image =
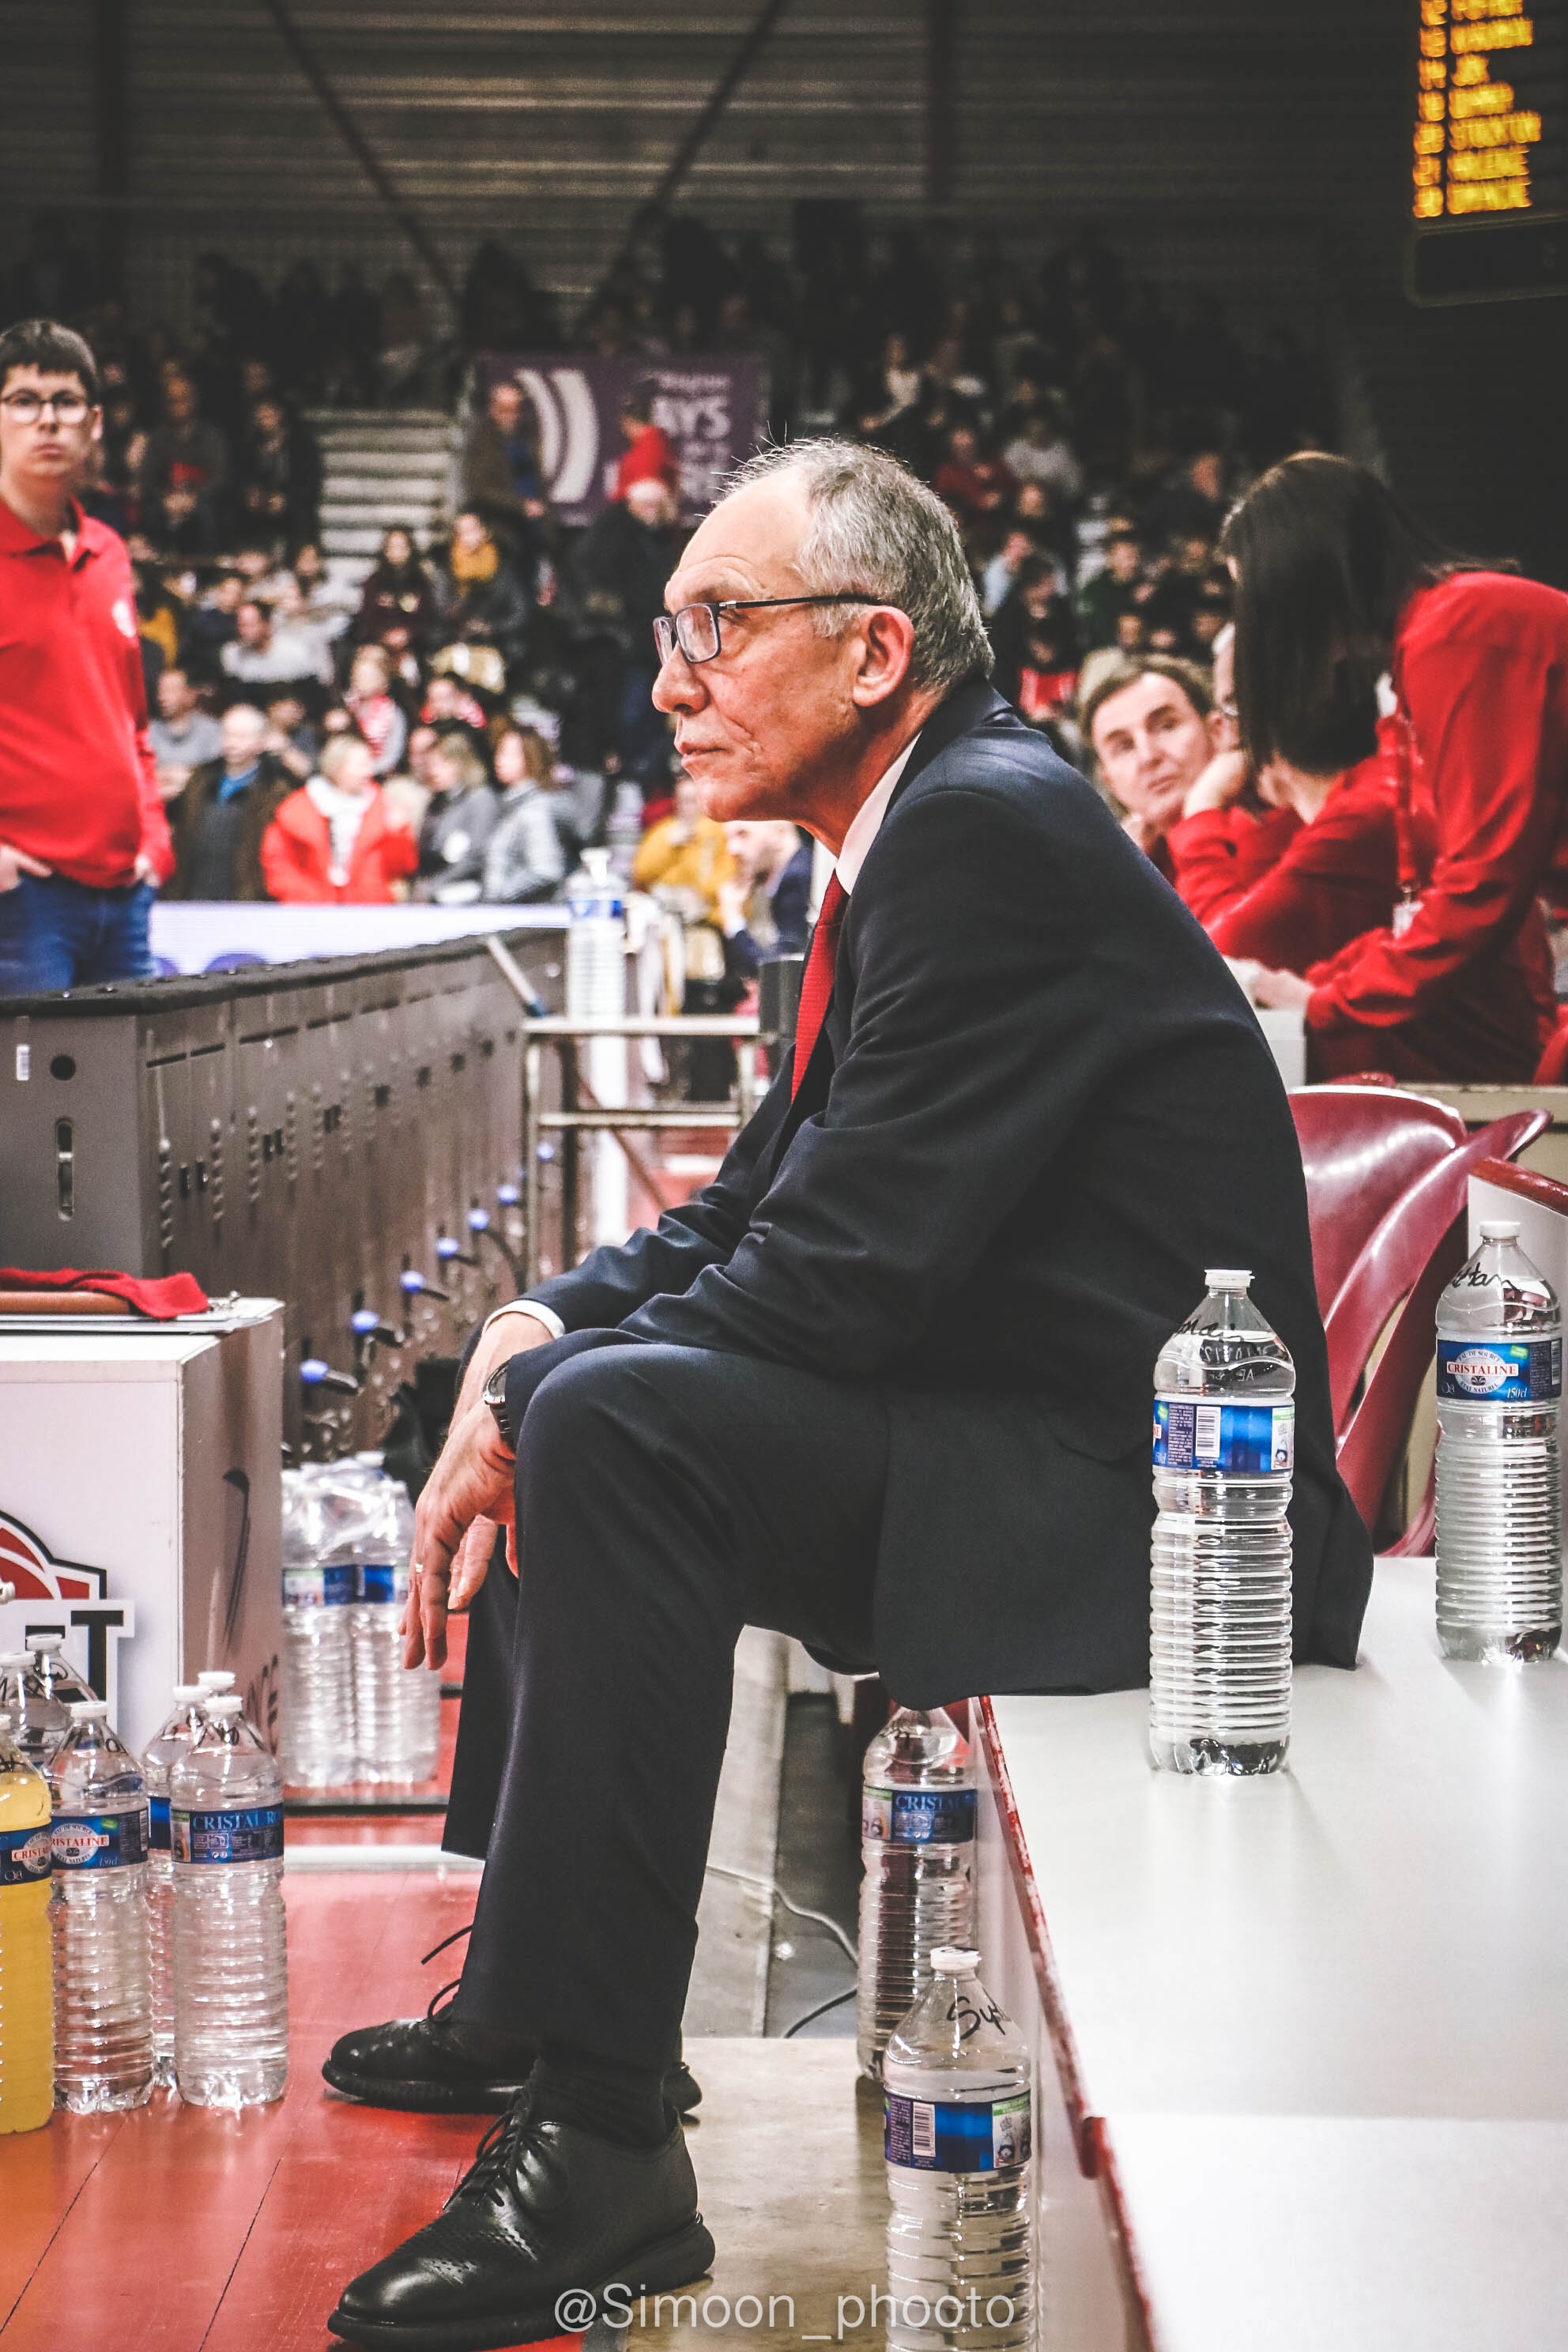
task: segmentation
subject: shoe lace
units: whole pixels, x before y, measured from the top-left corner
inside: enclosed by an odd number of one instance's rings
[[[512,2170],[530,2121],[532,2101],[531,2088],[525,2086],[506,2109],[497,2116],[479,2142],[472,2163],[452,2191],[447,2203],[479,2196],[497,2199],[505,2177]]]
[[[425,1966],[451,1945],[470,1933],[473,1925],[471,1921],[456,1929],[422,1958],[421,1966]],[[427,2004],[426,2014],[427,2021],[436,2021],[439,2005],[447,1996],[455,1994],[461,1981],[460,1977],[439,1987]]]

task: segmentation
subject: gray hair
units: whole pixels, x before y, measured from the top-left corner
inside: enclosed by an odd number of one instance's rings
[[[826,437],[766,447],[744,462],[729,480],[726,494],[785,473],[801,477],[809,500],[809,520],[795,562],[805,586],[814,595],[858,591],[903,612],[915,626],[909,677],[915,687],[944,693],[963,683],[991,676],[994,658],[954,518],[935,493],[892,457],[876,448]],[[853,607],[822,607],[812,617],[821,635],[839,635],[853,623]]]

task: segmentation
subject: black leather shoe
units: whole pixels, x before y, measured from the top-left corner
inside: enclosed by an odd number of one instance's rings
[[[346,2287],[328,2324],[333,2334],[356,2343],[409,2352],[482,2352],[587,2328],[595,2317],[628,2319],[639,2295],[691,2284],[710,2269],[715,2248],[697,2209],[695,2179],[679,2123],[662,2145],[647,2151],[624,2148],[553,2119],[532,2122],[526,2095],[485,2135],[474,2164],[437,2219]]]
[[[437,2011],[425,2018],[395,2021],[346,2033],[336,2042],[321,2071],[327,2084],[344,2095],[379,2107],[418,2113],[477,2114],[501,2112],[521,2094],[532,2065],[531,2052],[505,2060],[477,2056],[462,2045],[462,2027],[445,2011]],[[682,2060],[668,2070],[663,2085],[665,2100],[684,2118],[701,2102],[701,2088]]]

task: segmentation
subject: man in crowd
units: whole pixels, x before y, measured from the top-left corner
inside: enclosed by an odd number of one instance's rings
[[[75,494],[88,476],[102,422],[94,355],[80,336],[48,320],[29,320],[0,333],[0,994],[149,976],[148,921],[153,884],[170,870],[170,846],[148,729],[132,572],[124,542],[103,523],[84,516]]]
[[[142,511],[147,526],[163,544],[184,552],[210,553],[218,546],[225,520],[229,472],[229,450],[223,431],[201,416],[195,386],[186,376],[171,372],[164,386],[165,421],[149,434],[142,460],[140,485]]]
[[[679,473],[674,446],[666,431],[655,421],[651,394],[637,389],[623,401],[619,420],[620,429],[627,446],[618,464],[614,491],[616,500],[624,499],[635,483],[655,481],[672,494],[679,489]]]
[[[166,800],[183,790],[194,770],[217,758],[223,746],[218,722],[201,709],[185,670],[172,667],[160,673],[156,692],[158,715],[150,721],[149,735],[156,763],[160,791]]]
[[[673,496],[661,480],[650,475],[640,477],[593,521],[574,554],[572,571],[584,637],[614,646],[617,660],[618,753],[625,769],[639,773],[662,750],[665,731],[650,698],[655,672],[650,635],[654,620],[663,610],[664,591],[677,557]]]
[[[1079,719],[1109,791],[1125,812],[1124,830],[1168,880],[1172,875],[1165,836],[1181,819],[1184,799],[1222,745],[1214,727],[1212,697],[1203,673],[1196,666],[1174,656],[1151,654],[1118,664],[1102,672],[1086,698]]]
[[[1149,1402],[1156,1351],[1203,1295],[1205,1265],[1242,1264],[1298,1367],[1293,1579],[1297,1654],[1351,1666],[1371,1576],[1368,1538],[1338,1477],[1299,1146],[1268,1049],[1214,950],[1085,784],[992,693],[984,628],[953,520],[935,496],[879,450],[828,441],[765,452],[700,529],[668,588],[656,697],[712,818],[797,821],[837,858],[809,956],[793,1053],[713,1184],[684,1207],[499,1312],[472,1348],[448,1438],[417,1507],[407,1660],[441,1665],[448,1609],[476,1603],[447,1839],[487,1858],[460,1986],[449,2011],[343,2037],[326,2069],[336,2087],[393,2106],[451,2106],[527,2082],[439,2216],[344,2289],[331,2327],[372,2345],[499,2347],[550,2334],[567,2289],[668,2290],[700,2274],[714,2252],[667,2081],[685,1998],[742,1627],[775,1627],[923,1707],[968,1691],[1095,1690],[1142,1683],[1148,1669]]]
[[[239,604],[235,614],[236,636],[223,647],[219,658],[226,677],[247,687],[297,683],[313,679],[320,684],[331,683],[332,672],[330,654],[315,633],[274,623],[271,612],[260,604],[247,600]]]
[[[178,868],[166,894],[172,898],[204,900],[258,900],[268,897],[261,864],[261,846],[273,815],[299,782],[277,755],[265,749],[270,723],[259,709],[240,702],[226,710],[221,723],[222,756],[196,770],[170,812]]]
[[[303,421],[290,417],[278,395],[269,393],[254,402],[249,431],[242,457],[239,500],[247,525],[293,545],[315,540],[321,485],[321,455],[314,436]]]
[[[1080,644],[1085,654],[1119,643],[1118,625],[1122,616],[1138,611],[1140,596],[1141,551],[1136,534],[1130,527],[1111,530],[1105,543],[1103,567],[1082,584],[1077,601]]]
[[[463,496],[466,502],[515,550],[531,544],[536,536],[535,526],[548,510],[536,446],[528,430],[528,404],[520,384],[504,378],[490,386],[484,414],[475,421],[465,442],[462,458]]]

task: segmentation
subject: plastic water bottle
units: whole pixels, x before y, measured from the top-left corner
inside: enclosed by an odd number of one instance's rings
[[[898,2025],[884,2053],[885,2155],[891,2209],[888,2227],[888,2352],[1023,2352],[1034,2344],[1031,2248],[1031,2067],[1024,2040],[977,1979],[979,1955],[972,1950],[940,1948],[931,1955],[933,1979],[920,2001]]]
[[[171,2088],[174,2082],[173,1957],[173,1888],[170,1820],[170,1774],[173,1764],[195,1744],[205,1726],[199,1684],[181,1684],[174,1686],[174,1707],[141,1759],[149,1803],[150,1843],[146,1879],[154,2077],[157,2085]]]
[[[565,887],[569,917],[564,1006],[569,1018],[624,1014],[626,1006],[625,910],[621,887],[610,872],[610,851],[606,847],[584,850],[582,869],[571,877]]]
[[[364,1524],[357,1540],[359,1598],[350,1615],[358,1777],[371,1782],[408,1782],[428,1779],[436,1769],[439,1744],[440,1678],[424,1668],[409,1671],[403,1664],[404,1640],[398,1625],[408,1590],[408,1566],[414,1537],[414,1515],[402,1484],[382,1473],[367,1491]]]
[[[1436,1507],[1437,1632],[1445,1655],[1468,1660],[1529,1662],[1549,1657],[1558,1647],[1563,1621],[1558,1408],[1563,1381],[1560,1305],[1551,1286],[1519,1247],[1517,1221],[1482,1222],[1480,1246],[1441,1296],[1436,1314]]]
[[[56,2030],[55,2105],[80,2113],[129,2108],[147,2103],[153,2082],[147,1911],[145,1894],[149,1806],[140,1768],[108,1723],[107,1703],[94,1699],[71,1705],[69,1731],[50,1765],[53,1953]]]
[[[58,1632],[37,1632],[29,1637],[30,1671],[39,1691],[64,1707],[98,1696],[63,1655],[64,1634]]]
[[[0,2134],[30,2131],[48,2122],[54,2107],[53,1969],[51,1949],[51,1804],[47,1782],[17,1745],[14,1716],[0,1712]]]
[[[1247,1775],[1271,1772],[1284,1765],[1289,1747],[1291,1696],[1291,1531],[1287,1515],[1294,1455],[1294,1370],[1288,1351],[1248,1297],[1249,1272],[1213,1268],[1205,1276],[1209,1295],[1163,1348],[1154,1371],[1153,1486],[1158,1510],[1152,1546],[1150,1747],[1155,1766],[1182,1773]]]
[[[284,1775],[289,1783],[312,1787],[340,1786],[354,1775],[353,1706],[349,1620],[356,1591],[356,1566],[352,1541],[340,1543],[341,1530],[330,1514],[326,1488],[318,1474],[285,1470],[283,1539],[282,1750]]]
[[[609,869],[625,887],[630,887],[636,857],[643,832],[643,795],[638,783],[625,778],[617,784],[606,825]]]
[[[863,1874],[858,1931],[858,2056],[862,2071],[876,2076],[889,2035],[931,1982],[931,1956],[938,1948],[962,1946],[972,1931],[975,1802],[973,1765],[968,1743],[946,1711],[899,1708],[869,1744],[865,1758],[862,1810]]]
[[[67,1704],[39,1685],[33,1673],[32,1652],[23,1651],[0,1655],[0,1703],[13,1717],[16,1746],[36,1768],[44,1772],[70,1728]]]
[[[190,2104],[235,2109],[281,2097],[288,2075],[288,2011],[285,1921],[281,1887],[283,1844],[282,1779],[278,1766],[243,1716],[240,1698],[227,1694],[211,1700],[202,1738],[174,1763],[171,1775],[171,1822],[174,1896],[175,2068],[180,2096]]]

